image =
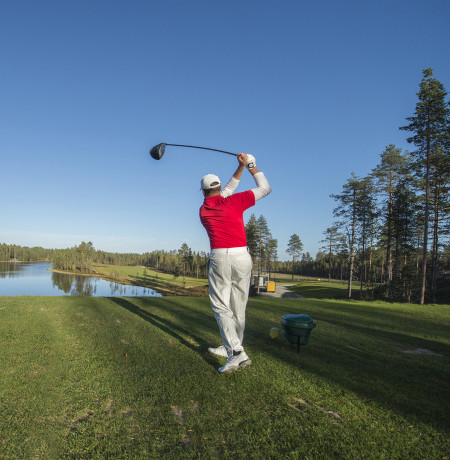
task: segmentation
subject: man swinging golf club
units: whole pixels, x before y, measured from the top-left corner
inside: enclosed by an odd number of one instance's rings
[[[271,191],[270,185],[263,173],[258,170],[255,163],[255,158],[251,155],[240,153],[237,157],[239,165],[233,176],[222,190],[220,179],[215,174],[208,174],[201,179],[201,188],[205,198],[200,210],[200,219],[209,236],[211,249],[209,270],[208,274],[210,302],[222,337],[223,345],[216,348],[208,348],[209,352],[217,356],[228,358],[224,365],[218,369],[220,373],[232,372],[241,367],[250,365],[251,361],[245,352],[242,344],[244,335],[246,305],[248,300],[252,263],[251,257],[248,251],[243,216],[244,211],[254,205],[256,201],[268,195]],[[239,183],[243,171],[247,167],[255,181],[257,188],[232,195]]]

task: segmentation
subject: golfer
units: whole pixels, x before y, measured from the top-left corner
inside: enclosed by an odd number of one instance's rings
[[[209,352],[217,356],[228,358],[224,366],[219,368],[220,373],[232,372],[240,367],[250,365],[251,361],[245,352],[242,344],[244,335],[246,305],[248,300],[252,263],[251,257],[248,251],[243,216],[244,211],[254,205],[256,201],[271,193],[271,188],[263,173],[258,170],[253,156],[241,153],[237,157],[239,165],[233,176],[223,190],[219,178],[213,174],[208,174],[201,179],[201,188],[205,198],[200,210],[200,219],[208,234],[211,249],[209,270],[208,274],[210,302],[222,337],[223,345],[216,348],[208,348]],[[246,166],[255,181],[257,188],[232,195],[239,183],[242,173]]]

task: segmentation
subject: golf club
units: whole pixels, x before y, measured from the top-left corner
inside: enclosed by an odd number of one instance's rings
[[[231,155],[237,156],[238,154],[222,150],[204,147],[187,145],[175,144],[161,143],[157,145],[150,149],[150,154],[152,158],[156,160],[160,160],[163,156],[165,152],[165,148],[167,145],[171,146],[184,147],[200,149],[215,151],[225,153]]]

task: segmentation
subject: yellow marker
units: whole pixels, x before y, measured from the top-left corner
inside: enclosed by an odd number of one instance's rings
[[[273,339],[277,337],[279,333],[279,329],[277,327],[273,327],[272,329],[271,327],[270,333],[270,337]]]

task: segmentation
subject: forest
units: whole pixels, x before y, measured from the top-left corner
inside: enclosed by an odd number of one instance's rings
[[[398,128],[410,134],[406,141],[413,146],[411,151],[403,151],[390,143],[382,153],[379,164],[365,177],[357,177],[353,172],[340,193],[332,195],[337,205],[333,211],[337,223],[324,231],[331,271],[332,256],[345,255],[349,298],[353,278],[358,279],[371,296],[377,290],[382,292],[384,297],[390,300],[420,303],[437,301],[438,285],[448,280],[449,271],[448,260],[449,255],[450,213],[449,187],[450,183],[450,102],[446,100],[447,94],[441,82],[434,78],[432,68],[424,69],[417,96],[418,100],[414,114],[406,119],[407,124]]]

